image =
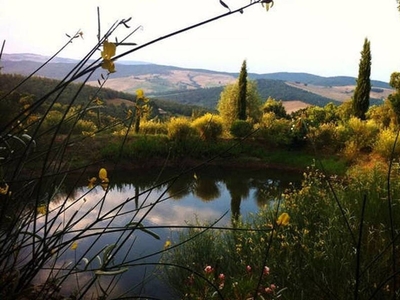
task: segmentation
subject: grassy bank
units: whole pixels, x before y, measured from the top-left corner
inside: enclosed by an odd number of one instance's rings
[[[147,168],[155,166],[194,167],[204,163],[229,167],[252,168],[271,168],[303,171],[312,164],[324,169],[327,174],[342,175],[346,172],[348,166],[345,161],[336,155],[319,153],[319,155],[308,150],[295,150],[275,148],[253,140],[221,140],[209,142],[196,138],[180,142],[172,141],[163,135],[138,135],[126,139],[118,137],[93,137],[85,139],[75,146],[83,151],[74,152],[74,164],[78,166],[97,161],[109,165],[116,164],[116,168]]]

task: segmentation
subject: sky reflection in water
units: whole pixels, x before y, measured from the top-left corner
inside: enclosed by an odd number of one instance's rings
[[[257,212],[260,207],[274,200],[271,190],[278,195],[293,182],[299,182],[301,175],[274,171],[228,170],[213,168],[189,173],[179,177],[176,181],[168,181],[178,173],[172,171],[159,174],[152,172],[109,174],[110,182],[109,190],[106,192],[99,186],[90,191],[86,186],[77,187],[69,201],[72,206],[62,214],[59,223],[64,224],[76,213],[76,217],[85,216],[82,220],[73,227],[74,230],[84,229],[100,216],[108,216],[101,222],[103,226],[125,227],[132,222],[140,222],[159,236],[159,240],[148,234],[139,230],[104,234],[96,242],[94,237],[86,238],[79,241],[77,249],[67,251],[57,265],[61,267],[65,263],[76,261],[81,257],[93,258],[107,245],[114,244],[123,245],[115,259],[115,263],[124,261],[129,263],[129,271],[123,274],[112,293],[119,296],[122,291],[131,288],[140,293],[163,299],[168,299],[166,286],[155,277],[151,272],[159,272],[151,266],[139,266],[144,263],[157,263],[160,257],[159,251],[163,250],[165,240],[176,238],[175,232],[179,229],[169,228],[152,228],[152,226],[181,226],[197,222],[213,222],[226,214],[216,225],[221,226],[229,226],[232,218],[240,215],[245,218],[248,213]],[[79,277],[79,282],[83,283],[93,275],[87,272]],[[66,195],[61,195],[60,200],[53,203],[51,208],[56,209],[64,200]],[[73,280],[62,285],[70,291],[77,281]],[[143,287],[139,285],[147,275],[152,280]],[[95,259],[90,266],[94,268],[100,264]],[[111,279],[101,275],[100,281]],[[86,250],[94,243],[93,249]],[[102,231],[97,225],[97,232]],[[47,273],[43,272],[42,278]]]

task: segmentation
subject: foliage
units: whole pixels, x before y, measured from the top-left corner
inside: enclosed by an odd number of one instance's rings
[[[238,80],[238,90],[239,88],[238,97],[238,105],[237,103],[238,110],[237,115],[237,119],[242,120],[246,120],[247,118],[247,67],[246,60],[244,60],[242,64]]]
[[[265,141],[266,145],[274,147],[282,147],[289,146],[291,141],[291,121],[285,118],[280,118],[273,112],[267,112],[269,113],[264,113],[260,123],[255,126],[256,131],[255,136],[263,141]]]
[[[142,118],[148,118],[149,114],[150,114],[151,108],[149,105],[149,100],[148,98],[144,96],[144,91],[140,89],[136,91],[135,111],[134,129],[135,133],[139,133],[140,127],[140,123]]]
[[[360,119],[365,120],[365,115],[367,111],[369,106],[369,102],[371,87],[370,77],[371,71],[371,61],[370,42],[366,37],[365,39],[363,49],[361,53],[361,57],[359,65],[359,72],[357,80],[357,84],[354,93],[352,102],[353,106],[353,114]]]
[[[167,130],[166,124],[162,122],[159,120],[149,120],[151,121],[146,121],[141,124],[140,129],[140,133],[147,135],[167,135],[168,131]]]
[[[258,213],[238,223],[233,229],[215,232],[212,225],[207,224],[201,229],[190,228],[182,234],[176,242],[180,246],[165,254],[163,260],[191,267],[195,272],[173,269],[167,273],[167,277],[174,287],[189,299],[200,297],[204,299],[215,291],[210,285],[205,285],[203,276],[219,287],[224,299],[246,299],[250,296],[248,290],[251,274],[258,275],[264,288],[272,283],[284,299],[342,299],[373,298],[388,299],[398,291],[391,290],[394,284],[390,276],[400,265],[392,266],[392,259],[396,252],[388,251],[388,247],[394,249],[400,247],[399,242],[392,239],[393,225],[388,217],[387,203],[381,199],[387,194],[385,168],[364,169],[360,168],[351,169],[345,182],[327,177],[314,166],[305,173],[301,188],[294,187],[284,192],[281,199],[277,199]],[[290,216],[286,227],[274,229],[274,219],[284,221],[283,214],[278,218],[278,209]],[[397,182],[392,188],[392,194],[398,194],[400,186]],[[400,209],[393,207],[390,211],[393,217],[398,216]],[[263,266],[268,266],[268,277],[263,274]],[[224,284],[220,287],[219,274],[223,274]],[[396,172],[395,178],[400,175]]]
[[[184,117],[175,117],[170,119],[167,125],[168,135],[169,139],[170,139],[177,142],[182,142],[186,141],[192,137],[196,136],[197,134],[196,130],[193,127],[189,119],[188,119]]]
[[[278,101],[270,97],[268,97],[268,98],[262,107],[263,114],[271,112],[274,113],[277,118],[288,118],[288,115],[282,101]]]
[[[237,118],[239,107],[238,109],[238,104],[239,88],[237,83],[235,84],[231,84],[226,86],[221,94],[217,109],[223,120],[226,128],[230,128],[231,126]],[[249,119],[256,122],[260,119],[261,115],[260,107],[261,103],[260,97],[257,91],[256,83],[252,81],[247,81],[247,85],[246,110],[246,114]]]
[[[225,231],[215,230],[211,224],[191,224],[186,232],[181,233],[179,238],[176,242],[179,246],[164,255],[162,260],[170,264],[181,264],[185,269],[170,268],[166,270],[165,278],[179,293],[183,299],[210,299],[218,293],[222,299],[249,299],[255,294],[264,299],[273,299],[279,296],[280,288],[277,284],[276,272],[270,264],[264,265],[265,250],[269,248],[270,236],[274,233],[273,224],[273,214],[264,211],[264,222],[257,224],[249,224],[238,222],[234,227]],[[283,231],[289,220],[287,214],[282,214],[279,219]],[[281,229],[277,226],[276,231],[280,233]],[[204,230],[198,229],[201,225]],[[244,229],[239,231],[235,229]]]
[[[223,134],[223,124],[221,116],[215,115],[210,114],[212,113],[208,113],[203,116],[198,118],[193,121],[192,126],[198,130],[201,138],[207,141],[214,141]]]
[[[238,138],[243,138],[250,134],[252,132],[253,128],[252,124],[250,122],[241,120],[235,120],[231,126],[230,130],[230,134],[235,137]]]
[[[388,99],[395,114],[397,118],[397,124],[399,124],[400,122],[400,73],[396,72],[395,72],[391,74],[390,84],[394,89],[395,87],[395,91],[393,94],[389,95]]]
[[[373,120],[376,124],[380,124],[381,127],[385,129],[386,128],[395,128],[397,123],[397,118],[394,111],[390,101],[390,97],[389,95],[389,99],[385,100],[382,105],[376,106],[378,105],[375,105],[371,106],[366,114],[367,119]]]
[[[392,156],[396,157],[400,155],[400,144],[398,140],[398,132],[396,133],[389,129],[384,129],[379,132],[374,145],[374,151],[382,157],[388,160],[390,160]]]

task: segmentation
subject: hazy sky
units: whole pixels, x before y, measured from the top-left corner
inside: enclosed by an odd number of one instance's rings
[[[400,71],[400,14],[395,0],[275,0],[275,6],[268,12],[259,5],[252,6],[242,14],[235,14],[139,50],[124,58],[128,60],[136,60],[181,67],[200,68],[222,71],[239,72],[243,60],[247,59],[248,73],[267,73],[284,71],[293,72],[305,72],[325,76],[345,75],[357,77],[360,56],[365,37],[371,41],[372,69],[371,79],[389,81],[391,72]],[[52,56],[67,40],[66,33],[71,35],[82,29],[84,39],[76,39],[60,56],[80,59],[96,43],[97,27],[97,7],[100,7],[102,34],[113,22],[131,17],[131,29],[142,26],[128,41],[142,44],[177,30],[227,11],[217,0],[73,0],[67,1],[49,0],[0,0],[0,41],[6,40],[5,53],[34,53]],[[248,4],[251,0],[223,0],[233,9]],[[129,34],[129,30],[122,28],[115,33],[119,40]],[[130,49],[126,46],[117,48],[117,55]]]

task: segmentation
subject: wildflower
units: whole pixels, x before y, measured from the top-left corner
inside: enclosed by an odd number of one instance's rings
[[[246,266],[246,270],[249,274],[252,270],[252,269],[250,265],[248,265]]]
[[[270,268],[266,266],[264,266],[263,273],[265,275],[269,275],[270,273]]]
[[[37,209],[37,213],[40,214],[45,215],[47,212],[47,206],[43,204],[43,205],[38,206]]]
[[[88,188],[91,189],[93,188],[97,180],[97,178],[95,177],[93,177],[88,180],[89,181],[88,184]]]
[[[212,273],[213,272],[213,268],[212,267],[208,265],[208,266],[205,267],[204,271],[208,274]]]
[[[166,249],[170,247],[171,245],[171,241],[170,240],[166,240],[165,244],[164,245],[164,249]]]
[[[115,65],[113,61],[109,60],[104,60],[101,65],[102,68],[107,70],[111,73],[112,73],[116,72],[115,67]]]
[[[0,187],[0,194],[6,195],[7,193],[8,195],[9,187],[9,186],[6,182],[4,186],[5,187]]]
[[[282,213],[278,218],[276,222],[279,225],[285,226],[289,224],[290,216],[286,213]]]
[[[144,97],[144,91],[141,89],[137,89],[136,91],[136,95],[138,99],[143,99]]]
[[[98,175],[101,180],[103,180],[107,178],[107,170],[105,168],[101,168],[99,171],[99,175]]]
[[[111,73],[114,73],[115,71],[115,65],[113,61],[111,60],[114,55],[115,57],[116,51],[116,44],[108,42],[109,41],[104,41],[103,46],[103,50],[101,53],[101,55],[103,59],[103,61],[101,65],[102,68],[107,70]]]
[[[75,240],[75,242],[73,242],[70,248],[72,250],[76,250],[78,246],[78,244]]]
[[[221,274],[219,274],[218,278],[220,281],[224,281],[225,280],[225,276],[222,272]]]
[[[268,294],[274,293],[273,292],[273,291],[270,287],[266,287],[268,288],[265,288],[265,292]]]
[[[109,179],[107,177],[107,170],[105,168],[101,168],[99,171],[99,175],[98,175],[101,181],[102,181],[101,185],[104,191],[105,190],[108,188],[109,183]]]

